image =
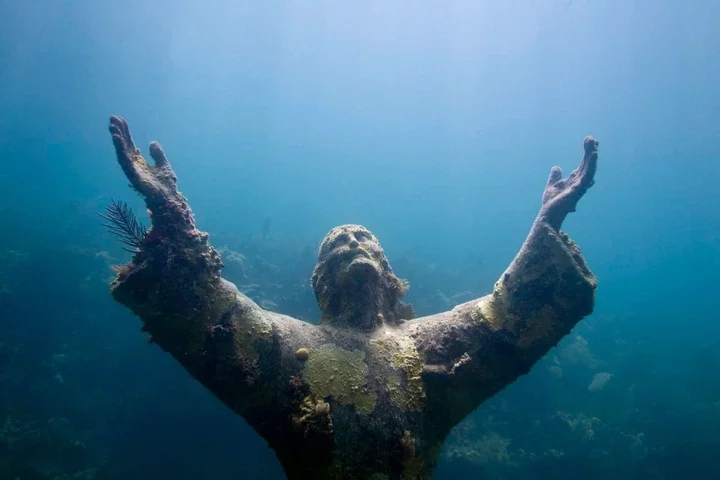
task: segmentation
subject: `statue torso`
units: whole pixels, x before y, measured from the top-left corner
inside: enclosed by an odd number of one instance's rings
[[[253,394],[254,401],[237,410],[265,438],[276,452],[290,478],[397,479],[428,478],[423,475],[430,471],[440,449],[442,438],[438,438],[426,421],[426,394],[422,379],[423,361],[413,341],[398,328],[383,327],[371,333],[302,324],[279,315],[272,322],[274,330],[274,345],[260,363],[267,366],[271,357],[276,359],[274,371],[262,372]]]

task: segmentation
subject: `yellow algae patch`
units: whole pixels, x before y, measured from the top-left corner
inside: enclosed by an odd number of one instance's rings
[[[422,410],[425,399],[425,393],[422,379],[423,361],[417,349],[413,340],[407,337],[396,337],[397,346],[392,356],[392,361],[394,368],[401,370],[405,375],[405,381],[403,382],[399,375],[389,377],[387,387],[392,401],[404,410]]]
[[[324,398],[330,397],[342,404],[354,405],[357,411],[363,413],[369,413],[374,410],[376,403],[376,393],[367,389],[368,366],[365,360],[365,353],[360,350],[349,351],[332,344],[325,344],[313,350],[304,365],[303,376],[307,381],[313,393],[319,397]]]
[[[498,313],[498,308],[502,303],[503,282],[500,279],[496,284],[492,295],[488,295],[478,300],[473,307],[471,313],[471,317],[474,321],[487,323],[490,328],[496,330],[507,326],[508,320]]]
[[[393,337],[388,334],[387,331],[383,331],[380,333],[384,336],[381,337],[370,339],[370,344],[374,345],[379,353],[384,354],[391,351],[391,346],[393,343]]]

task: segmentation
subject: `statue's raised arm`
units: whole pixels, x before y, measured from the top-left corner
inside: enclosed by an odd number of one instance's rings
[[[540,210],[520,251],[496,283],[491,294],[458,306],[451,311],[405,323],[403,328],[415,341],[425,360],[423,376],[428,394],[428,408],[432,410],[440,431],[453,426],[485,400],[525,373],[580,321],[593,311],[596,282],[577,246],[560,228],[567,215],[575,210],[579,200],[593,184],[597,165],[597,141],[591,137],[584,139],[584,154],[580,165],[564,180],[559,167],[553,167],[543,194]]]
[[[309,347],[322,342],[324,338],[317,327],[276,313],[263,310],[253,301],[238,291],[235,285],[221,277],[222,262],[219,253],[209,244],[207,233],[198,230],[186,198],[177,190],[177,178],[159,142],[152,142],[149,149],[154,165],[147,162],[133,142],[127,122],[123,118],[112,116],[109,128],[116,151],[117,159],[132,187],[144,198],[152,223],[149,230],[136,235],[132,243],[136,250],[131,261],[119,268],[111,287],[112,296],[141,319],[143,331],[150,335],[149,340],[174,356],[189,372],[236,412],[242,415],[259,431],[270,424],[266,419],[268,394],[279,398],[288,394],[287,390],[292,374],[298,371],[301,363],[296,360],[296,350],[301,346]]]

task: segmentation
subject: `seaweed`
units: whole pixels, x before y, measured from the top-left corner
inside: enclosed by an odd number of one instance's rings
[[[118,237],[121,243],[130,248],[123,247],[123,250],[133,253],[140,249],[147,235],[147,230],[143,224],[138,221],[131,208],[124,202],[111,199],[110,204],[106,207],[104,212],[97,214],[108,222],[102,225],[107,228],[109,232]]]

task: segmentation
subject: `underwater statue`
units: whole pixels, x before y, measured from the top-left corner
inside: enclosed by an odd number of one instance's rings
[[[415,319],[412,308],[401,301],[407,285],[394,274],[375,235],[360,225],[345,225],[332,229],[322,242],[311,282],[322,314],[319,326],[263,309],[221,276],[222,260],[208,241],[208,234],[197,229],[187,200],[177,189],[177,178],[160,145],[153,141],[148,148],[154,164],[148,163],[134,144],[126,120],[112,116],[109,127],[119,163],[134,189],[144,198],[153,225],[140,233],[131,262],[119,268],[111,287],[112,296],[139,317],[152,342],[171,354],[189,373],[250,424],[275,451],[289,479],[430,479],[446,434],[479,405],[525,373],[593,310],[596,281],[577,246],[559,227],[595,180],[598,141],[588,136],[584,141],[584,156],[579,167],[566,178],[554,166],[544,191],[540,209],[524,245],[488,295],[456,306],[450,311]]]

